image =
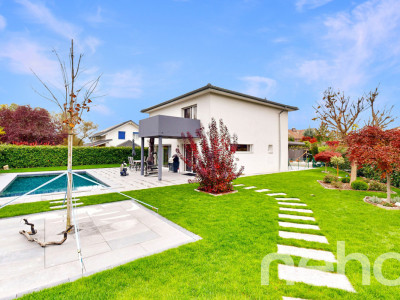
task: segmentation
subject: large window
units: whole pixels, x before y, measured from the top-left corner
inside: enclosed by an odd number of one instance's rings
[[[252,145],[246,144],[238,144],[237,146],[237,150],[235,151],[243,153],[244,152],[251,152],[252,148]]]
[[[197,119],[197,105],[192,105],[194,106],[187,107],[182,109],[183,115],[184,118],[193,119]]]
[[[118,139],[123,140],[125,140],[125,131],[118,131]]]

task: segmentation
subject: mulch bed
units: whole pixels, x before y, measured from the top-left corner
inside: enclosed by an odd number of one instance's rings
[[[393,204],[389,203],[385,201],[383,203],[386,205],[371,202],[369,201],[370,197],[368,196],[363,199],[364,202],[378,207],[381,208],[388,210],[400,210],[400,207],[397,206]]]
[[[354,191],[356,190],[352,189],[350,183],[342,183],[342,188],[338,188],[333,186],[332,184],[323,182],[322,180],[317,180],[320,185],[327,189],[344,190],[350,190]],[[368,190],[368,192],[382,192],[384,191]],[[397,194],[393,191],[390,193],[395,194]]]
[[[214,196],[220,196],[230,194],[236,193],[239,191],[237,190],[236,190],[229,192],[217,194],[215,194],[203,191],[196,189],[194,190],[197,192],[199,192],[207,194]]]

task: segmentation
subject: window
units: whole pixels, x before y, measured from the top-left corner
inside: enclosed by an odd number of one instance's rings
[[[237,146],[237,150],[235,151],[240,152],[251,152],[252,145],[244,144],[238,144]]]
[[[125,140],[125,131],[118,131],[118,139],[123,140]]]
[[[197,119],[197,105],[192,105],[194,106],[187,107],[182,109],[183,113],[183,117],[185,118],[192,119]]]
[[[133,132],[133,139],[135,140],[139,139],[139,132]]]
[[[269,154],[273,154],[273,145],[268,145],[268,152]]]

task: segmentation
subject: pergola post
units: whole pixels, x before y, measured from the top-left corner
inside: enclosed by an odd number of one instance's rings
[[[163,153],[162,138],[160,135],[158,138],[158,180],[161,181],[162,179],[162,173],[163,157]]]
[[[144,150],[145,138],[143,137],[141,137],[141,175],[144,175]]]

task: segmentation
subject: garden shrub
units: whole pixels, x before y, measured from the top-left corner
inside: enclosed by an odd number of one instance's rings
[[[387,186],[383,183],[381,183],[377,181],[371,180],[369,184],[369,190],[378,191],[386,192],[387,190]]]
[[[341,180],[342,183],[349,183],[350,181],[350,177],[343,177]]]
[[[339,181],[335,181],[331,183],[332,186],[336,188],[341,189],[343,187],[343,183]]]
[[[357,181],[353,181],[351,184],[352,189],[357,190],[367,190],[368,188],[368,184],[366,182],[359,180],[355,180]]]
[[[324,183],[330,183],[339,181],[339,178],[337,176],[331,175],[326,175],[323,180]]]
[[[378,204],[382,203],[383,200],[380,198],[376,196],[371,196],[373,197],[369,197],[368,201],[372,203]]]
[[[397,197],[394,197],[390,199],[390,203],[394,204],[398,202],[400,202],[400,197],[399,196],[395,196]]]
[[[0,145],[0,167],[7,165],[11,168],[51,167],[67,166],[67,146],[28,146],[6,145]],[[127,157],[132,155],[132,147],[74,147],[73,152],[73,165],[86,165],[109,164],[118,164],[129,159]],[[136,154],[134,159],[139,160],[140,158],[140,148],[136,147]],[[145,149],[145,156],[147,156],[147,149]]]

